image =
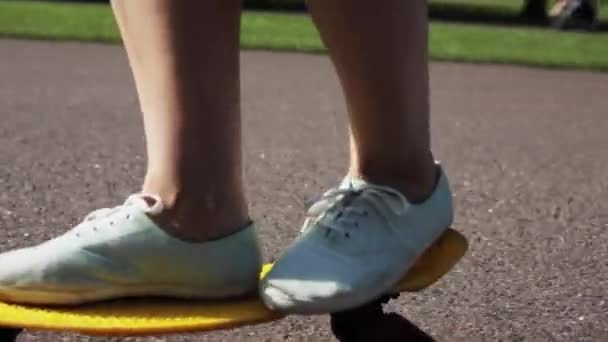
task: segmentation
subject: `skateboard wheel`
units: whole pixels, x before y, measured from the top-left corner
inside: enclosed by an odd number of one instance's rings
[[[359,311],[355,310],[345,315],[336,314],[331,316],[331,329],[336,338],[341,342],[376,341],[405,341],[428,342],[434,342],[434,339],[405,318],[395,313],[386,313],[382,312],[381,306],[376,303],[376,307],[368,308]]]
[[[331,314],[331,329],[336,338],[341,342],[372,341],[403,341],[434,342],[434,339],[405,318],[395,313],[385,313],[383,309],[383,305],[388,303],[392,299],[398,298],[400,294],[389,294],[381,297],[374,301],[362,306],[346,311]]]
[[[0,341],[12,342],[16,341],[18,336],[22,331],[22,329],[2,328],[0,330]]]

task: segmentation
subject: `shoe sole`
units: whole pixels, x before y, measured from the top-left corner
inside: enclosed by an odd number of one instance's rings
[[[39,305],[80,305],[95,302],[125,298],[152,297],[163,297],[179,299],[206,300],[214,300],[226,298],[234,298],[244,296],[255,293],[257,288],[231,292],[225,292],[209,294],[208,291],[194,290],[190,288],[180,288],[165,286],[148,286],[123,288],[119,289],[87,291],[72,291],[68,292],[54,291],[44,291],[33,289],[20,289],[8,288],[0,286],[0,302]],[[200,293],[206,293],[203,297]]]
[[[419,292],[434,284],[451,270],[462,258],[468,249],[468,241],[463,235],[449,227],[413,262],[412,266],[406,265],[407,270],[405,275],[401,274],[386,279],[371,291],[366,292],[362,295],[356,296],[349,295],[342,297],[338,296],[322,302],[301,303],[285,308],[278,307],[267,294],[261,293],[262,299],[267,307],[275,311],[285,314],[315,315],[345,311],[361,306],[387,295],[393,295],[402,292]],[[268,265],[263,272],[268,272],[272,266]]]

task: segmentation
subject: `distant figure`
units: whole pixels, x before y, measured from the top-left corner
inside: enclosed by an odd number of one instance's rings
[[[593,28],[597,24],[598,2],[597,0],[558,0],[549,12],[549,16],[554,26],[561,29],[583,29],[588,30]]]
[[[598,4],[598,0],[556,0],[553,6],[549,11],[547,17],[547,0],[527,0],[523,13],[525,17],[537,20],[544,20],[549,19],[554,27],[561,29],[581,29],[590,30],[597,24]]]

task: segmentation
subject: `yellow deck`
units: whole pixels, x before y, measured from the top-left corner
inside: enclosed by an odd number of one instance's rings
[[[195,331],[215,330],[270,321],[282,318],[284,316],[269,311],[257,297],[227,301],[202,301],[149,298],[127,299],[73,307],[38,307],[18,305],[0,302],[0,328],[19,328],[75,331],[92,335],[146,335]],[[466,252],[467,244],[465,237],[450,228],[416,263],[396,288],[400,291],[415,292],[430,286],[450,270]],[[272,264],[265,264],[261,274],[262,278],[270,269]]]

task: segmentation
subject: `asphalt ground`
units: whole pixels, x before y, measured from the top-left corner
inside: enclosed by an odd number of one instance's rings
[[[423,293],[404,295],[386,308],[403,315],[441,341],[608,341],[608,74],[547,70],[503,66],[432,63],[431,70],[433,150],[447,170],[456,196],[455,228],[465,234],[471,243],[468,254],[451,273]],[[117,205],[139,188],[145,165],[143,130],[132,80],[124,52],[119,46],[71,43],[0,40],[0,251],[39,243],[59,234],[95,208]],[[258,222],[267,260],[277,255],[297,233],[304,214],[304,202],[337,183],[346,169],[348,155],[345,107],[328,57],[270,52],[242,52],[245,177],[252,217]],[[333,340],[327,316],[287,318],[278,322],[220,332],[141,338],[90,338],[75,334],[26,332],[20,341],[132,341]]]

